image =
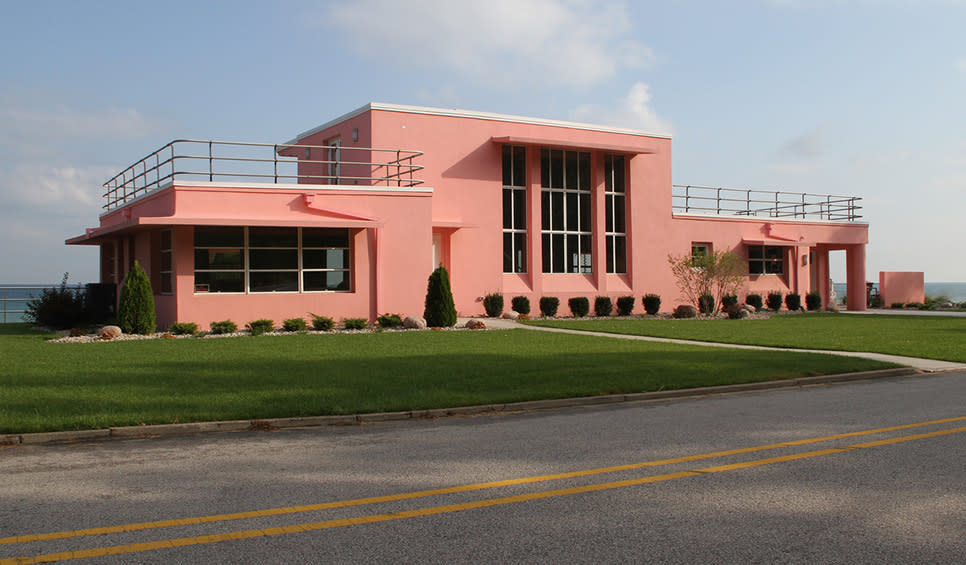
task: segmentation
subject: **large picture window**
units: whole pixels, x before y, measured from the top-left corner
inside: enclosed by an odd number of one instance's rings
[[[626,257],[626,199],[625,160],[623,156],[617,155],[605,155],[605,186],[606,220],[605,232],[606,240],[606,273],[623,274],[627,272]]]
[[[503,272],[508,273],[526,273],[526,148],[521,146],[503,146]]]
[[[542,265],[544,273],[592,273],[591,191],[590,182],[590,153],[543,148],[541,152],[541,167]]]
[[[781,246],[748,245],[748,256],[749,274],[755,275],[758,274],[784,274],[785,248]]]
[[[194,234],[195,254],[195,292],[235,292],[239,293],[337,291],[350,291],[349,238],[347,229],[269,227],[197,227]]]

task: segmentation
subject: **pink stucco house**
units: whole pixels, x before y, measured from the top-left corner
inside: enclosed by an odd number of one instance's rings
[[[859,221],[855,197],[680,186],[672,186],[670,136],[619,128],[477,112],[371,103],[277,145],[177,140],[157,150],[105,183],[105,206],[98,225],[66,243],[101,246],[101,282],[119,284],[136,258],[151,276],[160,326],[179,321],[202,323],[229,318],[241,323],[260,318],[279,320],[315,313],[332,317],[374,317],[381,312],[422,315],[427,277],[438,263],[449,269],[457,311],[462,315],[482,314],[481,296],[495,292],[528,296],[535,307],[540,297],[636,296],[657,292],[668,310],[681,302],[666,258],[670,255],[732,248],[747,258],[750,272],[743,293],[775,291],[807,293],[813,288],[829,299],[828,251],[846,251],[848,289],[864,290],[868,225]],[[865,292],[849,292],[848,308],[865,309]]]

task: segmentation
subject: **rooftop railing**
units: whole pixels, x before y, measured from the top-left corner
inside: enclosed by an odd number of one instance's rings
[[[762,216],[776,218],[811,219],[845,222],[855,222],[862,217],[857,212],[862,209],[857,203],[862,198],[851,196],[843,196],[744,189],[738,189],[683,185],[672,185],[672,208],[674,213],[710,214],[740,216]]]
[[[176,180],[235,182],[255,182],[351,185],[397,187],[412,187],[424,183],[414,175],[424,168],[414,161],[423,154],[412,150],[367,148],[332,145],[273,144],[180,139],[170,142],[123,170],[104,184],[106,202],[102,208],[109,210],[122,206],[131,200]]]

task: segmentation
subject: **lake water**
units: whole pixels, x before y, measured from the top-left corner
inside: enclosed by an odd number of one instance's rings
[[[951,301],[957,303],[966,302],[966,283],[954,282],[925,282],[924,287],[925,295],[934,297],[943,296],[948,297]],[[844,283],[833,283],[836,293],[840,299],[846,295],[847,285]],[[877,289],[879,284],[875,283],[873,286]]]

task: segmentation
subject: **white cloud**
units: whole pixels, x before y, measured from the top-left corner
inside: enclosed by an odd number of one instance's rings
[[[771,170],[778,173],[798,176],[812,172],[820,168],[823,164],[823,159],[827,150],[828,126],[822,125],[789,140],[780,146],[776,153],[778,161],[771,166]]]
[[[645,130],[657,133],[671,133],[673,128],[670,122],[660,117],[651,106],[651,96],[649,86],[643,82],[634,83],[625,97],[615,102],[614,107],[606,107],[596,104],[588,104],[582,105],[570,112],[570,119],[577,121],[604,124],[633,129]]]
[[[91,111],[79,110],[60,105],[54,108],[34,108],[19,106],[8,106],[0,108],[0,131],[4,131],[8,142],[19,142],[44,138],[49,142],[83,138],[130,138],[148,135],[157,129],[159,125],[136,110],[128,108],[114,108]]]
[[[655,58],[651,49],[631,37],[630,19],[623,4],[615,3],[605,5],[583,0],[492,0],[485,2],[414,0],[403,2],[392,0],[359,0],[333,4],[318,23],[337,29],[349,37],[360,52],[400,72],[409,72],[419,68],[445,69],[491,87],[523,89],[538,86],[589,87],[615,77],[619,70],[643,68],[653,63]]]
[[[111,167],[103,166],[51,166],[41,163],[19,164],[0,182],[0,190],[6,194],[5,200],[41,207],[74,210],[82,206],[86,211],[95,210],[101,195],[101,184],[117,172]]]

